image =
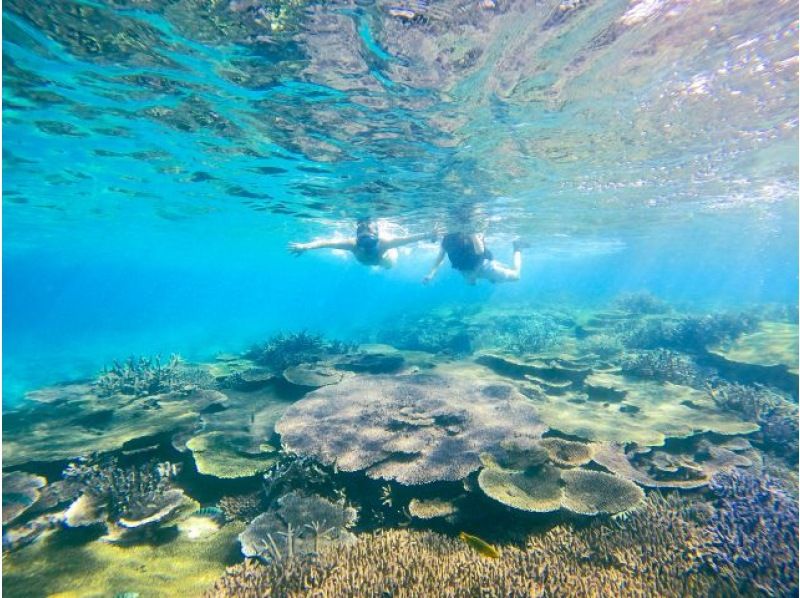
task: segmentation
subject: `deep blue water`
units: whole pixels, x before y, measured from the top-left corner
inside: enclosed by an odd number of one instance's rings
[[[647,290],[690,309],[797,302],[797,108],[796,13],[791,7],[760,8],[733,2],[721,11],[675,3],[603,3],[555,17],[556,3],[507,2],[490,11],[467,2],[442,2],[443,13],[410,24],[391,18],[384,3],[306,3],[277,29],[264,26],[253,14],[279,3],[225,3],[29,2],[18,0],[4,5],[3,402],[15,402],[26,390],[60,380],[90,376],[111,360],[132,354],[177,353],[191,359],[243,348],[275,331],[305,329],[355,339],[394,315],[447,303],[506,302],[597,304],[626,291]],[[415,246],[392,271],[375,271],[327,251],[292,258],[287,242],[351,231],[355,218],[372,214],[413,233],[474,219],[499,259],[509,261],[512,238],[527,239],[521,283],[470,287],[448,268],[430,288],[419,284],[436,252],[431,244]]]

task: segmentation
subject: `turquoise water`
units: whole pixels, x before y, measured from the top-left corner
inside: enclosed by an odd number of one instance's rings
[[[227,564],[261,561],[265,590],[309,564],[254,550],[246,536],[259,512],[279,518],[279,498],[310,509],[296,491],[358,510],[358,525],[341,525],[339,540],[355,533],[376,558],[414,559],[397,546],[418,546],[420,581],[407,595],[435,595],[441,570],[467,572],[457,595],[527,595],[520,578],[552,596],[600,594],[655,595],[654,578],[665,595],[797,595],[798,16],[796,3],[544,0],[7,0],[3,6],[3,339],[4,483],[13,488],[4,502],[4,586],[21,597],[36,579],[42,595],[258,595],[218,580]],[[335,426],[342,408],[318,415],[312,399],[366,409],[394,393],[442,398],[457,414],[429,416],[426,405],[384,407],[398,419],[366,429],[383,433],[443,418],[444,439],[463,433],[459,400],[479,411],[487,397],[527,406],[512,423],[481,422],[486,453],[460,448],[442,462],[473,458],[464,471],[421,482],[399,466],[420,451],[397,449],[366,465],[338,454],[327,443],[365,440]],[[520,281],[469,285],[447,262],[431,284],[422,283],[439,250],[430,239],[402,247],[393,269],[365,267],[345,251],[321,250],[292,256],[289,243],[355,236],[356,221],[367,216],[391,236],[465,229],[483,233],[494,258],[510,266],[514,241],[524,241]],[[572,476],[612,475],[633,504],[593,511],[566,500],[540,512],[477,481],[504,474],[505,440],[528,434],[538,443],[545,434],[595,456],[574,469],[551,455],[510,475],[548,474],[558,493],[569,492]],[[127,503],[99,477],[145,479],[154,494],[184,492],[182,507],[137,536],[124,525]],[[119,380],[151,376],[151,365],[123,365],[127,356],[181,355],[174,379],[134,392]],[[653,575],[626,550],[653,541],[649,554],[671,555],[658,540],[684,547]],[[412,502],[452,499],[455,513],[433,522],[413,514]],[[88,525],[67,514],[84,495],[103,504]],[[358,573],[374,595],[406,595],[370,578],[370,564],[362,559]],[[561,528],[587,550],[580,554],[556,549]],[[660,539],[645,538],[651,515],[670,525]],[[352,553],[344,551],[336,569],[318,547],[321,566],[347,572]],[[494,558],[460,531],[482,537],[502,552]],[[332,572],[326,596],[348,595],[339,584]],[[556,559],[546,574],[538,570],[540,553]],[[198,545],[188,521],[211,535]],[[294,466],[297,453],[303,478],[281,477]],[[25,507],[6,523],[6,504]],[[271,531],[290,537],[288,518]],[[181,466],[165,475],[155,462]]]

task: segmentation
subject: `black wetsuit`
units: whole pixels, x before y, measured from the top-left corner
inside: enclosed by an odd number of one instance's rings
[[[484,251],[481,253],[477,252],[475,246],[475,235],[464,233],[448,233],[443,238],[442,243],[442,247],[447,254],[453,268],[463,272],[472,272],[486,261],[492,259],[492,255],[490,251],[484,247]]]

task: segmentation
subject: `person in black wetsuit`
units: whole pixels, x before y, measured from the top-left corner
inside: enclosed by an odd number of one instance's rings
[[[519,241],[515,241],[513,247],[513,267],[510,268],[493,259],[492,253],[486,248],[482,234],[457,232],[446,234],[442,240],[439,253],[433,266],[428,275],[424,277],[423,283],[427,284],[434,278],[447,255],[453,268],[460,271],[469,284],[473,285],[482,278],[494,283],[519,281],[521,269],[521,250],[524,246]]]
[[[316,249],[337,249],[351,251],[357,260],[364,265],[391,268],[396,262],[398,255],[397,247],[428,239],[434,243],[438,237],[438,232],[435,226],[432,232],[393,238],[382,234],[377,222],[368,218],[364,218],[357,221],[356,238],[346,239],[322,239],[304,243],[289,243],[289,250],[296,255],[300,255],[306,251]]]

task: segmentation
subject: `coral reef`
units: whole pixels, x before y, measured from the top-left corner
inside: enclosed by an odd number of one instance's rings
[[[644,498],[644,494],[639,487],[619,477],[599,472],[577,468],[561,471],[561,478],[565,485],[562,503],[562,507],[572,512],[584,515],[611,514],[619,513],[636,508]]]
[[[261,454],[247,454],[237,447],[236,437],[232,438],[221,432],[209,432],[192,437],[185,445],[192,453],[198,472],[207,475],[212,475],[219,478],[237,478],[253,476],[267,470],[275,462],[277,449],[265,443],[261,445],[262,450]]]
[[[730,595],[730,586],[712,576],[697,563],[706,558],[707,535],[698,524],[684,516],[687,504],[677,499],[652,497],[623,520],[610,524],[599,521],[586,526],[559,525],[541,534],[530,536],[524,546],[505,545],[498,559],[486,559],[457,539],[427,531],[391,530],[361,535],[355,545],[337,549],[335,553],[325,552],[317,558],[265,564],[249,562],[230,568],[206,595],[210,597],[255,598],[265,596],[446,596],[451,597],[494,596],[511,598],[533,596],[657,596],[672,597],[711,595]]]
[[[258,515],[239,536],[242,552],[245,557],[258,557],[264,560],[281,560],[312,553],[318,553],[327,547],[352,543],[356,538],[347,530],[357,522],[357,513],[355,509],[342,503],[335,503],[316,495],[306,495],[291,491],[277,500],[277,508]]]
[[[229,524],[214,534],[195,539],[180,535],[171,541],[120,546],[105,542],[91,542],[87,544],[60,541],[58,535],[52,534],[46,542],[38,542],[5,556],[3,560],[3,591],[10,596],[47,596],[61,592],[70,592],[83,598],[103,598],[136,594],[142,597],[173,596],[199,596],[212,585],[230,563],[231,550],[242,528],[241,524]]]
[[[710,392],[717,406],[740,414],[744,417],[759,424],[761,430],[757,435],[765,447],[772,448],[791,464],[798,463],[798,437],[799,433],[798,414],[798,405],[776,391],[761,385],[746,385],[726,383],[720,383]]]
[[[752,331],[758,324],[757,318],[749,313],[717,313],[700,316],[696,315],[684,315],[673,317],[650,317],[639,320],[628,320],[620,323],[616,330],[622,337],[624,343],[627,347],[637,349],[648,349],[667,348],[697,352],[702,352],[708,346],[731,340],[746,332]]]
[[[668,438],[688,437],[700,432],[712,431],[724,435],[746,434],[758,430],[757,423],[742,420],[738,414],[719,407],[707,392],[671,383],[632,379],[610,372],[590,374],[585,380],[586,395],[578,392],[551,394],[534,393],[532,402],[542,419],[550,428],[570,435],[592,440],[659,446]]]
[[[591,461],[592,455],[592,446],[583,443],[565,440],[560,438],[553,437],[551,438],[545,438],[539,441],[539,445],[545,449],[551,461],[557,465],[567,467],[584,465]]]
[[[186,392],[211,386],[212,382],[211,376],[203,370],[186,366],[177,355],[172,355],[166,364],[162,364],[160,357],[131,357],[121,364],[116,361],[99,376],[94,384],[96,394],[102,398],[118,394],[135,396],[139,397],[181,391]]]
[[[482,469],[478,478],[479,486],[487,496],[507,506],[524,511],[541,513],[555,511],[562,508],[581,515],[615,514],[635,508],[644,499],[644,494],[638,486],[622,478],[599,472],[576,468],[565,470],[546,464],[522,471],[491,467]]]
[[[343,373],[322,365],[310,364],[297,364],[299,365],[289,367],[283,371],[283,378],[288,382],[298,386],[315,387],[319,387],[337,383],[341,381]]]
[[[712,537],[711,544],[717,548],[712,560],[721,568],[726,568],[735,580],[739,595],[797,596],[798,592],[798,503],[768,477],[757,477],[742,470],[716,475],[708,486],[717,500],[707,524]]]
[[[625,293],[613,301],[613,307],[617,309],[633,315],[662,314],[672,310],[667,303],[648,292]]]
[[[598,443],[594,445],[592,458],[594,462],[621,477],[646,487],[692,489],[706,486],[715,474],[743,467],[750,467],[754,463],[747,457],[724,446],[717,446],[704,439],[700,438],[670,452],[631,446],[626,450],[622,445],[615,443]],[[737,452],[746,449],[734,446]]]
[[[191,431],[197,426],[201,412],[212,405],[224,403],[227,399],[222,393],[212,390],[195,390],[188,392],[178,392],[142,397],[115,395],[101,399],[91,395],[83,395],[61,402],[22,407],[18,410],[4,413],[3,460],[6,467],[33,461],[50,461],[71,459],[96,453],[109,452],[120,448],[128,441],[169,432],[175,433]]]
[[[665,349],[657,349],[653,350],[641,350],[624,354],[620,361],[620,369],[624,375],[701,388],[707,384],[707,380],[714,375],[714,371],[708,368],[701,368],[688,356],[673,350]]]
[[[478,483],[481,489],[487,496],[500,503],[519,510],[539,513],[556,511],[562,507],[563,491],[561,485],[561,471],[551,465],[544,465],[522,471],[491,467],[483,468],[478,477]]]
[[[341,496],[342,490],[336,486],[332,473],[332,468],[323,465],[311,457],[305,457],[283,451],[278,456],[276,463],[263,475],[262,480],[264,495],[263,499],[269,503],[277,497],[287,493],[292,489],[301,488],[318,493]]]
[[[581,348],[584,353],[596,355],[601,358],[607,358],[612,357],[620,353],[624,350],[624,345],[617,335],[602,333],[590,336],[581,343]]]
[[[315,458],[326,464],[334,464],[343,471],[365,470],[368,477],[392,480],[408,485],[460,480],[480,466],[480,453],[494,451],[502,440],[513,436],[537,438],[546,431],[533,406],[508,384],[448,375],[418,374],[399,376],[357,376],[315,391],[291,406],[275,427],[286,450]]]
[[[563,331],[557,320],[548,314],[537,312],[519,315],[506,314],[493,318],[490,326],[484,326],[477,335],[476,346],[482,349],[492,349],[502,351],[514,355],[526,355],[539,353],[553,347],[559,340]]]
[[[404,349],[455,356],[467,355],[482,349],[500,351],[514,355],[536,354],[554,348],[561,340],[572,322],[562,314],[518,307],[513,310],[487,309],[481,310],[461,308],[416,314],[404,314],[392,319],[391,323],[377,334],[377,340]]]
[[[43,477],[20,471],[4,473],[2,477],[2,525],[6,526],[19,517],[35,503],[40,495],[40,489],[46,485],[47,480]]]
[[[244,522],[246,523],[250,521],[265,510],[265,496],[262,491],[252,493],[237,495],[227,495],[221,498],[218,504],[224,515],[227,520]]]
[[[119,468],[114,460],[101,464],[72,464],[64,471],[64,476],[78,481],[85,489],[66,512],[65,521],[71,528],[104,523],[108,525],[110,532],[109,541],[127,541],[138,537],[133,533],[127,533],[122,530],[144,531],[161,525],[170,520],[188,501],[182,490],[173,486],[172,479],[178,472],[178,467],[168,462],[147,464],[128,468]]]
[[[785,366],[790,373],[798,374],[798,356],[800,352],[798,348],[798,333],[797,324],[793,323],[763,321],[753,330],[748,331],[734,339],[726,338],[715,346],[709,347],[709,351],[730,361],[767,367],[778,366]]]
[[[55,514],[49,513],[48,514],[40,515],[23,523],[3,530],[2,545],[4,553],[18,550],[32,543],[41,537],[57,529],[61,526],[63,519],[62,514],[58,513]],[[5,565],[6,559],[4,554],[4,563]]]
[[[290,367],[305,363],[315,363],[335,355],[341,355],[355,350],[355,346],[341,341],[328,341],[320,335],[311,334],[305,331],[295,333],[275,335],[262,344],[254,346],[244,355],[249,359],[273,372],[278,375]]]
[[[454,502],[436,499],[426,500],[415,499],[410,500],[408,507],[408,511],[412,518],[425,520],[453,516],[458,510]]]

